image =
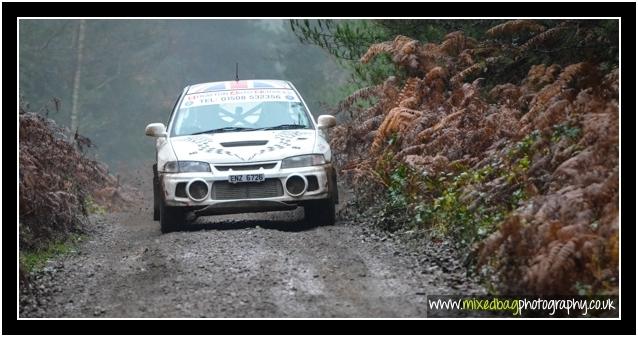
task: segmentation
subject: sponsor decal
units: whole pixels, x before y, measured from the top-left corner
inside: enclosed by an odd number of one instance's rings
[[[232,90],[190,94],[186,95],[181,107],[191,107],[208,105],[235,103],[271,101],[294,102],[300,102],[300,100],[293,90],[289,89],[247,89],[243,90]]]

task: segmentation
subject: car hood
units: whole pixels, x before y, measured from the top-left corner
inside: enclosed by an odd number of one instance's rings
[[[170,141],[177,159],[181,161],[202,161],[212,163],[229,163],[256,162],[278,160],[292,156],[312,153],[315,142],[316,130],[268,130],[264,131],[230,132],[172,137]]]

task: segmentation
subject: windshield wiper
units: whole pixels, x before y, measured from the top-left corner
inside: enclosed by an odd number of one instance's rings
[[[298,124],[283,124],[279,125],[270,127],[266,127],[257,129],[258,130],[273,130],[292,129],[299,129],[308,128],[304,125]]]
[[[254,128],[238,127],[222,127],[224,128],[219,128],[193,133],[190,135],[196,135],[200,134],[213,133],[230,132],[237,131],[250,131],[255,130]]]

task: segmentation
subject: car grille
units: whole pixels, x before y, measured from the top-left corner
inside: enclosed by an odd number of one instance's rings
[[[274,197],[283,196],[283,188],[280,180],[271,178],[259,183],[239,183],[233,184],[223,181],[213,182],[212,198],[216,200],[247,199],[269,198]]]
[[[318,190],[319,189],[318,180],[316,176],[314,175],[308,175],[306,176],[308,183],[307,192]]]
[[[186,187],[187,183],[185,182],[181,182],[176,185],[176,187],[175,196],[178,197],[186,198],[187,196],[186,191]]]
[[[227,171],[231,168],[234,172],[235,171],[257,170],[263,167],[265,169],[270,169],[276,166],[277,163],[264,163],[262,164],[238,165],[215,165],[216,170],[221,171]]]

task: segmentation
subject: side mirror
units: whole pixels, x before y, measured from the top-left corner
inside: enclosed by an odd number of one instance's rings
[[[318,127],[321,129],[325,129],[334,127],[336,124],[336,119],[334,116],[328,115],[320,115],[318,118]]]
[[[167,134],[165,125],[162,123],[152,123],[148,125],[147,125],[145,130],[145,134],[148,136],[155,137],[165,137]]]

